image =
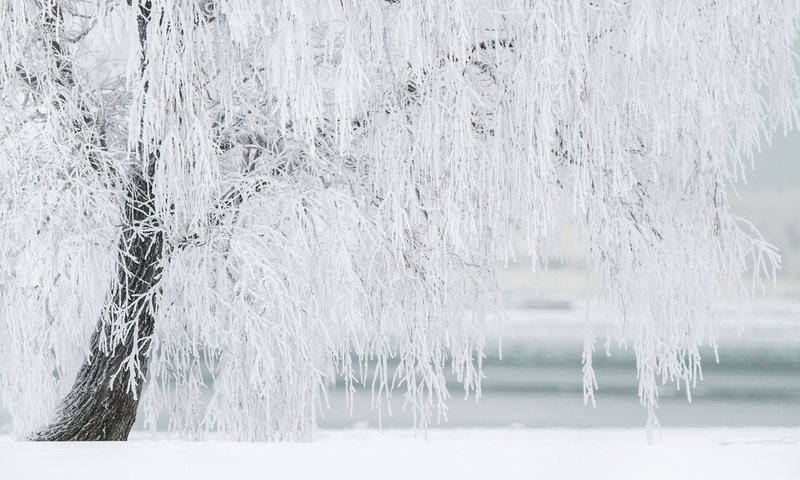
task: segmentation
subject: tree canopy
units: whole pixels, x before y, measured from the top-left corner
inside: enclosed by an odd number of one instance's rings
[[[520,254],[543,259],[558,229],[575,224],[588,238],[590,270],[613,312],[610,338],[630,343],[636,353],[640,397],[653,427],[660,383],[694,384],[700,374],[700,345],[713,342],[715,303],[749,292],[773,274],[780,257],[749,222],[730,213],[728,197],[744,176],[750,158],[776,130],[794,128],[798,118],[798,81],[794,50],[800,6],[798,0],[652,1],[618,0],[383,0],[4,0],[0,10],[0,389],[20,434],[47,423],[87,358],[91,336],[107,355],[129,342],[115,387],[135,396],[149,368],[150,385],[142,394],[142,410],[152,421],[159,408],[169,408],[170,428],[192,438],[214,428],[241,439],[302,439],[311,435],[328,383],[339,373],[351,389],[366,383],[379,409],[391,391],[400,391],[422,427],[445,412],[447,370],[452,370],[467,392],[480,390],[485,326],[502,319],[496,267]],[[586,329],[583,388],[588,401],[596,388],[591,359],[596,334]],[[203,372],[214,376],[212,400],[203,402]],[[143,263],[149,262],[149,280],[132,291]],[[131,253],[136,238],[150,238],[146,252]],[[153,319],[153,333],[140,331],[139,314]],[[515,253],[513,239],[524,237],[526,250]]]

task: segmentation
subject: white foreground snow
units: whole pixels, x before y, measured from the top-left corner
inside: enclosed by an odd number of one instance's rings
[[[0,438],[0,480],[15,480],[57,478],[61,480],[102,478],[147,480],[160,479],[333,479],[543,479],[642,479],[743,479],[796,480],[800,478],[800,428],[756,428],[752,429],[663,429],[663,442],[648,447],[643,429],[439,429],[428,431],[427,439],[408,430],[323,430],[313,444],[275,444],[259,443],[151,441],[138,437],[127,443],[42,443],[14,442],[7,436]]]

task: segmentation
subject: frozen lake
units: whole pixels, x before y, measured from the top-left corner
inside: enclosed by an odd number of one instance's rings
[[[599,389],[595,394],[597,408],[583,405],[581,363],[583,312],[573,304],[552,302],[549,308],[512,308],[503,347],[503,360],[498,360],[495,351],[484,362],[483,394],[478,404],[472,398],[463,401],[463,391],[453,381],[447,422],[442,427],[502,427],[512,425],[532,427],[635,427],[644,425],[645,413],[638,401],[634,353],[612,349],[612,356],[606,356],[601,346],[595,354],[594,363]],[[685,391],[668,385],[661,388],[658,416],[662,426],[681,427],[793,427],[800,426],[800,305],[793,302],[772,302],[755,306],[744,320],[746,331],[739,336],[739,317],[730,311],[721,313],[718,334],[720,364],[715,362],[713,350],[707,347],[703,353],[703,380],[692,391],[692,402],[688,403]],[[378,415],[369,409],[370,393],[362,392],[356,396],[352,419],[342,389],[331,391],[331,408],[320,422],[321,427],[378,426]],[[391,417],[383,416],[382,425],[392,427],[409,427],[412,423],[410,416],[401,411],[402,398],[393,401],[394,411]]]

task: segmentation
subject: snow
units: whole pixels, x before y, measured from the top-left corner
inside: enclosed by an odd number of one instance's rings
[[[415,479],[420,478],[463,479],[653,479],[763,479],[776,480],[800,478],[800,432],[799,428],[663,429],[661,441],[651,446],[646,444],[644,429],[432,429],[425,435],[408,430],[322,430],[314,444],[237,443],[222,441],[192,442],[153,440],[140,435],[126,443],[45,443],[13,442],[8,436],[0,437],[0,479],[7,480],[57,478],[65,480],[103,478],[148,480],[166,478],[216,479],[279,478]]]

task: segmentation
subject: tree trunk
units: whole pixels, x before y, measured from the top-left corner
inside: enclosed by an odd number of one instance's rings
[[[155,206],[153,190],[153,175],[158,156],[150,155],[147,170],[133,173],[125,201],[125,225],[120,238],[118,266],[118,284],[113,294],[113,299],[91,338],[90,355],[80,370],[71,390],[58,406],[55,419],[49,424],[31,435],[30,439],[36,441],[126,441],[135,420],[142,387],[147,374],[151,338],[154,327],[153,288],[160,279],[163,244],[162,235],[155,222]],[[150,0],[143,0],[138,5],[137,27],[140,44],[144,50],[152,5]],[[46,11],[46,20],[51,26],[62,21],[60,7],[53,1]],[[126,326],[124,340],[119,342],[110,341],[112,333],[112,323]],[[136,355],[134,377],[126,362],[132,355]],[[59,43],[53,42],[54,53],[57,58],[63,53]],[[140,156],[144,150],[140,144]]]
[[[102,337],[109,338],[111,333],[108,320],[101,319],[91,339],[91,355],[81,368],[72,389],[60,404],[54,421],[31,436],[31,440],[44,441],[75,441],[126,440],[135,420],[142,386],[146,375],[150,348],[149,342],[154,329],[154,319],[152,315],[152,289],[161,276],[160,263],[162,255],[162,234],[152,223],[154,216],[154,201],[152,187],[152,176],[137,174],[129,189],[125,207],[125,226],[120,240],[119,287],[113,294],[113,300],[105,316],[123,322],[129,326],[123,342],[109,345],[112,352],[104,354]],[[132,355],[137,355],[137,364],[142,368],[133,374],[136,378],[131,379],[131,372],[124,363]],[[136,387],[128,388],[132,379]]]

